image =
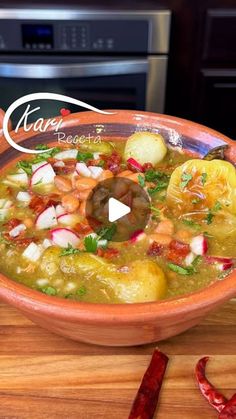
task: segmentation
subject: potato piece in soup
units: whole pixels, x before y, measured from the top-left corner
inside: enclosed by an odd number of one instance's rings
[[[162,161],[165,156],[167,152],[167,148],[165,142],[163,138],[160,134],[156,134],[148,132],[137,132],[128,138],[125,148],[124,155],[125,159],[134,158],[138,163],[143,164],[149,162],[155,165]]]

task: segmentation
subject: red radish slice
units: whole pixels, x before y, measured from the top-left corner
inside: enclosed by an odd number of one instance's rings
[[[36,219],[36,229],[44,229],[52,227],[56,225],[57,225],[57,221],[56,212],[54,206],[52,206],[47,208],[42,212],[40,213]]]
[[[60,152],[54,155],[54,158],[58,160],[75,159],[76,159],[78,152],[78,150],[76,149],[69,149]]]
[[[28,246],[24,251],[22,255],[22,256],[31,261],[36,262],[40,257],[42,253],[42,248],[33,242],[28,245]]]
[[[129,158],[127,161],[128,165],[132,166],[130,167],[136,170],[137,171],[143,172],[143,166],[137,161],[133,158]]]
[[[95,179],[96,179],[103,173],[103,169],[101,167],[97,166],[89,166],[88,169],[90,170],[92,178]]]
[[[140,241],[145,238],[146,235],[143,230],[139,229],[141,230],[135,230],[137,231],[133,232],[130,238],[130,242],[133,243],[139,242]]]
[[[91,177],[91,172],[88,167],[87,167],[85,163],[81,162],[80,162],[76,164],[76,171],[79,175],[87,177]]]
[[[206,262],[210,263],[208,264],[219,263],[233,263],[234,259],[232,258],[226,257],[210,256],[206,256],[205,258]]]
[[[70,226],[73,226],[77,224],[80,221],[81,217],[75,214],[64,213],[64,214],[59,215],[57,219],[59,223]]]
[[[22,223],[20,224],[19,224],[11,230],[10,231],[9,233],[10,237],[14,237],[12,238],[19,236],[19,235],[22,231],[26,230],[26,226]]]
[[[196,255],[203,255],[207,252],[208,248],[208,244],[206,239],[204,235],[198,235],[191,240],[190,245],[191,251]]]
[[[42,166],[43,166],[48,163],[45,159],[44,161],[42,161],[38,163],[33,164],[32,167],[32,171],[33,173],[39,168]]]
[[[40,183],[41,184],[43,185],[53,183],[54,179],[54,178],[56,175],[51,165],[52,164],[47,163],[42,166],[39,167],[33,174],[31,180],[31,186],[34,186]]]
[[[191,252],[186,256],[185,261],[186,266],[188,266],[192,265],[193,262],[196,257],[196,255],[192,252]]]
[[[56,211],[56,213],[57,217],[63,214],[65,214],[65,210],[62,205],[58,204],[55,209]]]
[[[51,231],[51,239],[53,242],[55,244],[63,248],[67,248],[70,244],[73,247],[79,246],[78,245],[80,241],[79,237],[71,230],[67,228],[58,228]]]
[[[234,265],[234,263],[232,262],[228,263],[223,263],[217,264],[218,269],[221,271],[225,271],[232,268]]]

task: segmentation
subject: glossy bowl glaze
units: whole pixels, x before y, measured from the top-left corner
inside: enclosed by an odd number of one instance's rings
[[[236,295],[236,270],[223,280],[219,280],[210,286],[191,294],[159,302],[120,305],[81,303],[59,298],[51,297],[26,287],[0,274],[0,299],[14,306],[34,322],[51,331],[75,340],[103,345],[120,346],[137,345],[162,340],[168,338],[184,331],[200,322],[210,311],[216,309],[227,300]],[[104,115],[87,112],[72,114],[64,118],[63,131],[68,135],[100,135],[108,140],[117,141],[124,139],[134,132],[141,130],[148,130],[154,132],[161,132],[167,142],[171,146],[183,148],[195,154],[203,156],[220,147],[227,147],[225,154],[229,161],[236,163],[236,145],[228,138],[208,128],[185,120],[164,115],[134,111],[114,111],[113,115]],[[16,134],[11,133],[16,142],[20,142],[27,147],[31,147],[39,143],[56,141],[51,131],[38,135],[31,131],[26,134],[22,129]],[[16,150],[10,147],[4,138],[0,138],[1,163],[3,170],[13,159],[22,157]]]

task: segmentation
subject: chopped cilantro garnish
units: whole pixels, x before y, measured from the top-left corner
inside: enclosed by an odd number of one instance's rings
[[[217,212],[222,209],[222,206],[220,202],[219,201],[215,201],[217,202],[215,203],[212,209],[211,208],[207,214],[206,218],[206,222],[208,225],[211,224],[216,212]]]
[[[155,183],[161,180],[162,179],[169,179],[169,175],[166,174],[157,170],[157,171],[150,169],[145,172],[145,181],[149,182],[153,182]]]
[[[221,272],[218,276],[219,279],[223,279],[229,275],[233,270],[235,268],[230,268],[226,270]]]
[[[150,196],[151,195],[152,195],[162,190],[167,188],[168,184],[168,182],[162,181],[161,181],[153,188],[148,188],[147,190]]]
[[[203,259],[202,256],[198,255],[199,256],[196,256],[192,263],[192,265],[191,265],[194,269],[200,265]]]
[[[61,151],[61,148],[57,147],[54,147],[50,149],[46,145],[38,144],[40,145],[36,146],[36,149],[43,150],[45,150],[45,152],[37,155],[36,156],[32,162],[33,164],[38,163],[52,157],[60,151]],[[37,148],[38,147],[40,148]],[[47,150],[49,151],[46,151]]]
[[[93,159],[93,154],[89,152],[82,152],[78,151],[77,158],[77,160],[85,162],[86,161],[90,159]]]
[[[200,227],[200,224],[193,221],[193,220],[188,219],[184,219],[183,218],[182,223],[190,227],[197,229]]]
[[[201,177],[201,181],[203,186],[205,185],[207,178],[207,173],[202,173]]]
[[[218,201],[217,200],[212,209],[213,212],[216,212],[222,209],[222,206],[220,202]]]
[[[145,187],[145,178],[141,175],[139,173],[138,178],[139,185],[142,187]]]
[[[115,224],[113,224],[108,227],[104,227],[100,229],[97,233],[99,237],[99,239],[105,239],[109,241],[111,241],[113,237],[117,230],[117,225]]]
[[[186,267],[185,268],[180,266],[173,263],[168,263],[168,268],[174,272],[181,275],[191,275],[195,272],[194,267],[190,266]]]
[[[181,177],[181,181],[180,185],[181,189],[184,189],[192,179],[192,175],[184,172]]]
[[[32,163],[30,161],[26,161],[22,160],[24,161],[20,161],[17,163],[17,167],[23,170],[29,175],[33,174],[32,173]]]
[[[72,247],[73,246],[69,244],[67,248],[62,250],[60,254],[60,256],[66,256],[68,255],[80,253],[80,250]]]
[[[83,285],[76,291],[76,294],[81,297],[85,295],[87,291],[86,287]]]
[[[98,243],[97,238],[95,238],[90,235],[86,237],[85,237],[84,241],[84,245],[87,252],[94,253],[97,251]]]
[[[54,296],[57,294],[57,290],[54,287],[48,286],[47,287],[41,288],[41,291],[46,294],[50,296]]]

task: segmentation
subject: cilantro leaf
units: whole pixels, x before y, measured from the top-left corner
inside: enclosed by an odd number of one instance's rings
[[[76,291],[76,294],[81,297],[85,295],[87,291],[86,287],[83,285]]]
[[[188,219],[184,219],[183,218],[182,223],[188,226],[193,228],[198,229],[200,228],[200,224],[193,221],[193,220]]]
[[[99,237],[99,241],[101,239],[105,239],[109,241],[111,241],[113,237],[117,230],[117,225],[115,224],[109,225],[111,226],[101,228],[97,233]]]
[[[190,266],[184,268],[184,267],[177,265],[173,263],[168,263],[168,268],[174,272],[179,274],[182,275],[192,275],[195,271],[194,272],[194,267]]]
[[[152,211],[157,215],[159,216],[160,214],[160,210],[157,208],[153,206],[150,206],[151,211]]]
[[[77,160],[85,162],[86,161],[90,159],[93,159],[93,154],[89,152],[82,152],[78,151],[77,158]]]
[[[84,241],[84,245],[87,252],[94,253],[96,252],[98,247],[98,243],[97,239],[93,237],[90,234],[89,236],[85,237]]]
[[[17,167],[23,170],[29,175],[33,174],[32,173],[32,163],[30,161],[22,160],[17,163]]]
[[[67,248],[62,250],[60,254],[60,256],[66,256],[68,255],[80,253],[80,250],[72,247],[73,246],[69,244]]]
[[[39,144],[37,145],[36,145],[35,149],[38,150],[46,150],[50,148],[45,144]]]
[[[46,294],[50,296],[54,296],[57,294],[57,290],[54,287],[48,286],[47,287],[41,288],[41,291]]]
[[[220,202],[218,201],[217,200],[212,209],[213,212],[216,212],[222,209],[222,206]]]
[[[201,181],[203,186],[205,185],[207,178],[207,173],[202,173],[201,177]]]
[[[41,153],[37,155],[36,156],[32,162],[33,163],[38,163],[52,157],[60,151],[61,151],[61,148],[59,147],[54,147],[50,149],[45,145],[39,144],[36,148],[37,150],[37,147],[41,147],[39,149],[42,150],[49,150],[42,153]],[[44,148],[42,148],[43,145]]]
[[[149,182],[153,182],[155,183],[161,180],[162,179],[169,179],[169,175],[166,174],[157,170],[150,169],[145,172],[145,181]]]
[[[207,225],[211,224],[216,212],[217,212],[222,209],[222,206],[220,202],[218,201],[216,201],[213,207],[212,207],[207,214],[206,219],[205,218]]]
[[[193,177],[192,175],[184,172],[181,177],[181,181],[180,185],[181,189],[184,189],[192,179]]]
[[[198,197],[192,200],[192,204],[194,204],[194,205],[199,203],[203,200],[202,199]]]
[[[145,178],[141,175],[139,173],[138,178],[138,182],[141,187],[145,187]]]
[[[161,181],[153,188],[148,188],[147,190],[150,196],[151,195],[152,195],[156,193],[161,191],[162,190],[167,188],[168,184],[168,182],[162,181]]]

